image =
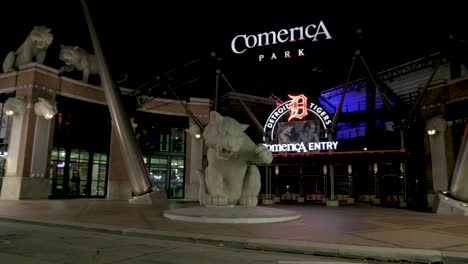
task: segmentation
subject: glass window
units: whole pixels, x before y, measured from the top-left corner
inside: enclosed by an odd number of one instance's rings
[[[77,149],[72,149],[71,152],[70,156],[70,160],[78,160],[79,158],[79,150]]]
[[[167,157],[163,157],[159,158],[152,157],[151,160],[151,164],[154,165],[160,165],[158,166],[162,165],[166,166],[168,162],[168,161]],[[146,163],[146,160],[145,161]]]
[[[58,159],[59,155],[59,153],[58,148],[53,148],[51,154],[51,159]]]
[[[107,154],[103,153],[101,153],[100,157],[101,165],[103,163],[107,163]]]
[[[86,162],[86,164],[89,160],[89,153],[86,151],[80,151],[80,159],[79,157],[80,162]]]
[[[160,134],[160,141],[159,150],[162,151],[169,151],[169,143],[170,135],[166,133],[164,132]]]
[[[184,157],[172,157],[171,164],[171,173],[169,187],[169,198],[177,198],[175,199],[183,198],[184,194]]]
[[[106,192],[107,184],[107,154],[103,153],[94,153],[93,166],[92,164],[91,189],[91,196],[105,196]]]
[[[66,194],[68,184],[65,183],[64,174],[65,176],[65,163],[66,153],[64,148],[53,147],[51,152],[51,156],[49,172],[49,176],[51,180],[52,186],[52,194],[57,195],[62,195]]]
[[[184,129],[177,128],[173,128],[175,129],[172,129],[172,152],[184,152],[185,138],[185,133]]]

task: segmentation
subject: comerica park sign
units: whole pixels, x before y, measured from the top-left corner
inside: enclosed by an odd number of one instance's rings
[[[241,34],[234,37],[231,42],[231,49],[234,54],[243,54],[249,49],[267,46],[288,43],[292,43],[307,40],[314,42],[318,41],[321,39],[328,40],[333,39],[332,35],[329,32],[323,21],[319,21],[319,24],[310,24],[306,26],[298,26],[287,29],[281,29],[277,31],[272,31],[255,34]],[[260,62],[266,60],[275,60],[280,58],[289,59],[293,57],[302,57],[306,55],[305,48],[299,48],[294,51],[288,50],[280,51],[276,51],[266,55],[264,54],[259,54],[258,59]]]
[[[308,102],[307,97],[302,94],[297,96],[287,95],[292,99],[283,103],[271,112],[263,128],[265,136],[264,139],[265,145],[271,152],[309,152],[325,150],[332,150],[337,149],[338,141],[320,141],[319,134],[320,133],[319,122],[324,129],[328,129],[332,122],[330,115],[325,109],[316,103]],[[284,124],[284,122],[279,122],[284,115],[289,115],[287,119],[288,127],[282,131],[277,127],[278,123]],[[315,115],[317,120],[302,121],[298,122],[297,120],[302,120],[310,113]],[[292,126],[302,127],[300,132],[296,131],[299,135],[293,137]],[[288,138],[281,136],[288,135]],[[310,129],[310,125],[315,128]]]
[[[332,142],[312,142],[306,143],[302,142],[298,143],[280,144],[263,144],[272,152],[305,152],[325,150],[332,150],[337,149],[338,141],[334,141]]]

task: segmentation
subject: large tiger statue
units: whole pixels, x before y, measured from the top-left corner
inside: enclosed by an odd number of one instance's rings
[[[66,72],[70,72],[76,70],[81,71],[83,75],[82,76],[82,81],[87,83],[89,78],[89,74],[98,74],[98,71],[96,59],[94,55],[89,53],[85,50],[77,46],[68,46],[60,45],[61,49],[59,55],[60,60],[64,61],[65,65],[59,69],[59,74]]]
[[[199,181],[200,179],[199,200],[200,204],[204,206],[214,206],[237,205],[251,207],[255,207],[258,202],[257,197],[260,191],[261,185],[260,173],[258,168],[255,164],[270,164],[273,158],[272,153],[262,144],[256,145],[248,136],[245,131],[249,125],[242,124],[230,117],[221,115],[215,111],[211,111],[209,122],[203,132],[203,137],[208,148],[207,155],[208,165],[205,169],[205,173],[198,171]],[[251,161],[253,164],[247,164]]]
[[[30,63],[32,63],[34,58],[36,63],[43,64],[45,60],[46,56],[46,52],[48,48],[51,44],[53,40],[53,36],[51,32],[51,29],[44,26],[35,26],[29,34],[26,39],[22,44],[16,51],[12,51],[8,53],[3,63],[3,72],[9,72],[13,71],[23,65]]]

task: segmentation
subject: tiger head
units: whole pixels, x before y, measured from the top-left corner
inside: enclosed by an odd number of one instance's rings
[[[80,48],[77,46],[68,46],[60,45],[61,48],[59,56],[60,60],[64,61],[66,65],[75,65],[79,62],[81,57]]]
[[[248,127],[248,125],[240,123],[233,118],[221,115],[215,111],[210,111],[210,120],[203,133],[203,137],[208,147],[215,149],[217,158],[225,160],[229,160],[231,157],[235,157],[237,153],[241,150],[241,148],[244,144],[244,140],[246,137],[245,131]]]
[[[30,33],[30,37],[33,44],[33,45],[39,49],[47,49],[51,44],[53,40],[53,36],[51,32],[51,29],[43,26],[35,26],[31,32]]]

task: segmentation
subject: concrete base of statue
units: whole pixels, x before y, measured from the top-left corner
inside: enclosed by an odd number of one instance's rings
[[[131,204],[136,204],[155,205],[160,205],[167,204],[168,200],[165,192],[163,191],[157,191],[155,190],[151,192],[144,194],[140,196],[135,196],[127,200]]]
[[[450,215],[459,215],[468,216],[468,202],[461,201],[448,196],[440,192],[434,197],[434,199],[433,212],[437,214]]]
[[[355,202],[354,198],[347,198],[347,204],[354,204]]]
[[[339,201],[337,200],[327,200],[326,202],[326,206],[335,206],[333,207],[339,206]]]
[[[293,211],[272,208],[260,206],[255,207],[233,206],[211,206],[207,207],[201,206],[196,207],[181,208],[164,211],[164,217],[174,220],[191,222],[212,223],[243,224],[272,223],[279,222],[283,222],[298,219],[301,215]]]
[[[262,204],[265,205],[272,205],[276,202],[274,200],[270,199],[262,199]]]
[[[376,198],[374,199],[373,200],[373,204],[378,204],[376,205],[381,204],[381,202],[380,198]]]

